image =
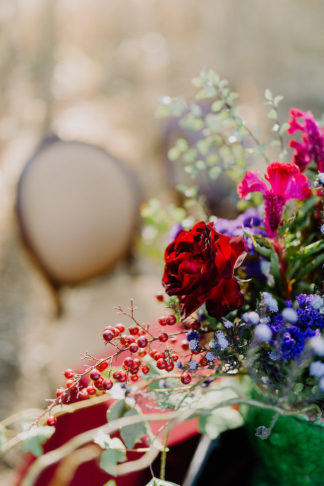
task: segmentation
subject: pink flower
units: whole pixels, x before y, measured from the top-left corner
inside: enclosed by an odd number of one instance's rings
[[[290,140],[290,147],[295,149],[293,162],[303,171],[312,160],[316,163],[320,172],[324,171],[324,127],[320,128],[316,122],[311,111],[304,112],[293,107],[290,111],[291,118],[289,121],[289,127],[287,131],[289,134],[293,134],[297,131],[301,131],[303,134],[301,142],[294,140]]]
[[[270,184],[270,188],[255,172],[248,171],[242,181],[238,186],[237,190],[240,197],[244,199],[250,192],[261,192],[264,198],[265,204],[265,225],[269,237],[275,237],[280,224],[285,204],[289,199],[298,199],[302,200],[308,197],[311,193],[306,175],[300,173],[300,169],[295,164],[289,163],[274,162],[268,166],[265,178]]]

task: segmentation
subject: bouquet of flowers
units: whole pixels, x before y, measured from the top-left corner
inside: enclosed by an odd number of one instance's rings
[[[82,372],[65,369],[66,384],[58,389],[48,408],[19,437],[38,458],[33,462],[21,484],[34,485],[44,468],[57,463],[83,446],[95,443],[95,449],[90,458],[99,457],[100,467],[116,480],[110,479],[107,484],[112,485],[122,475],[148,466],[161,453],[160,477],[152,477],[149,486],[172,485],[165,478],[168,438],[171,429],[180,422],[196,417],[200,432],[214,439],[223,431],[247,423],[261,447],[265,447],[262,485],[268,479],[280,484],[321,484],[323,469],[318,449],[319,461],[294,459],[298,473],[286,467],[290,459],[283,459],[282,445],[291,435],[295,454],[301,454],[297,444],[298,436],[302,435],[302,448],[311,451],[310,441],[315,433],[317,448],[323,436],[324,384],[324,305],[322,275],[324,256],[322,197],[324,182],[324,131],[311,114],[292,107],[288,123],[280,123],[278,109],[282,97],[265,92],[274,138],[267,147],[260,142],[256,130],[251,130],[239,114],[235,104],[236,95],[214,71],[204,69],[193,82],[197,90],[197,100],[193,102],[162,97],[158,116],[175,116],[183,129],[197,132],[193,145],[184,138],[179,138],[169,152],[170,159],[183,163],[194,183],[178,187],[185,200],[183,208],[172,208],[166,217],[173,224],[171,240],[164,252],[163,293],[156,296],[165,309],[155,324],[147,324],[137,321],[133,300],[129,308],[117,308],[124,322],[105,327],[102,336],[108,350],[104,357],[85,356],[88,363]],[[83,432],[61,446],[42,455],[40,444],[49,438],[64,415],[81,407],[91,407],[110,399],[106,423]],[[236,219],[228,220],[211,214],[194,180],[203,173],[215,181],[222,174],[234,181],[237,188],[239,213]],[[148,225],[154,226],[157,234],[161,219],[156,204],[148,203],[142,211]],[[6,427],[2,426],[2,442],[5,450]],[[284,145],[288,136],[291,153]],[[151,426],[157,422],[162,425],[157,429]]]

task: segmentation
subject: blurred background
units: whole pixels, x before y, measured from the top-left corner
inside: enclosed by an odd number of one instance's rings
[[[59,321],[54,316],[55,305],[44,275],[32,263],[22,243],[14,211],[18,181],[26,161],[34,154],[44,137],[54,134],[62,140],[82,142],[102,148],[132,171],[127,178],[137,180],[136,191],[127,214],[131,220],[140,203],[153,196],[165,201],[173,200],[174,194],[168,180],[167,168],[163,155],[163,123],[154,117],[160,95],[192,96],[191,79],[205,66],[214,68],[240,95],[240,104],[246,118],[252,122],[259,122],[265,132],[266,110],[263,103],[263,92],[267,87],[275,94],[282,94],[281,117],[286,120],[290,105],[312,110],[317,118],[324,112],[324,37],[322,31],[324,4],[319,0],[284,0],[280,2],[220,0],[87,0],[0,0],[0,351],[0,419],[12,412],[26,407],[45,406],[44,397],[51,397],[63,378],[62,372],[66,367],[78,365],[81,351],[102,351],[101,330],[105,325],[119,321],[113,310],[114,304],[127,306],[130,297],[134,297],[140,319],[153,320],[162,311],[153,294],[160,289],[161,268],[153,265],[141,256],[131,262],[128,249],[116,259],[118,263],[100,275],[77,286],[65,286],[60,295],[65,311]],[[0,463],[0,484],[9,484],[17,456],[12,454]],[[116,205],[107,203],[107,222]]]

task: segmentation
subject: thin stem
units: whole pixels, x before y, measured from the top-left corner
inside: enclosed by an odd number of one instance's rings
[[[160,478],[161,480],[165,480],[166,465],[166,461],[168,449],[168,443],[170,432],[170,428],[168,427],[164,444],[164,447],[161,456]]]

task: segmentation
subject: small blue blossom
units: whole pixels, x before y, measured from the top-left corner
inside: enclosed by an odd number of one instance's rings
[[[315,309],[320,309],[324,304],[323,298],[322,297],[318,295],[314,295],[311,301],[311,306]]]
[[[311,348],[314,353],[319,356],[324,356],[324,339],[320,336],[316,336],[312,338],[311,338],[309,342]]]
[[[196,370],[198,365],[197,366],[197,362],[195,361],[190,361],[189,364],[189,369],[192,370]]]
[[[195,351],[198,347],[198,345],[199,341],[197,340],[192,340],[190,341],[189,342],[189,346],[190,350]]]
[[[262,295],[263,301],[265,305],[271,313],[272,312],[278,312],[278,304],[277,302],[270,293],[264,292]]]
[[[217,345],[216,341],[215,340],[211,340],[209,343],[209,348],[211,348],[211,349],[216,347]]]
[[[276,361],[277,361],[278,357],[277,353],[275,351],[271,351],[270,353],[269,351],[269,356],[271,360]]]
[[[271,330],[267,324],[261,324],[263,323],[259,324],[255,327],[254,335],[257,340],[261,342],[263,341],[266,342],[271,340],[272,334]]]
[[[322,377],[319,382],[319,387],[322,392],[324,392],[324,377]]]
[[[285,321],[287,321],[290,323],[294,324],[297,322],[298,318],[298,316],[295,310],[291,308],[286,308],[282,311],[282,315]]]
[[[221,349],[221,350],[225,350],[228,346],[229,343],[224,334],[222,331],[217,331],[215,334],[215,336],[217,339],[219,345]]]
[[[190,331],[186,334],[186,337],[187,341],[195,340],[199,340],[199,334],[196,332],[192,330]]]
[[[211,352],[207,352],[205,356],[205,359],[208,361],[213,361],[215,359],[215,355]]]
[[[322,234],[324,235],[324,224],[322,224],[320,229]]]
[[[233,327],[233,323],[231,321],[227,320],[225,321],[224,322],[224,327],[228,329],[232,328]]]
[[[310,375],[315,377],[320,378],[324,376],[324,363],[323,363],[320,361],[314,361],[316,362],[312,362],[310,366],[310,372],[309,370]]]
[[[183,364],[179,359],[176,363],[176,367],[179,369],[182,369],[183,368]]]

